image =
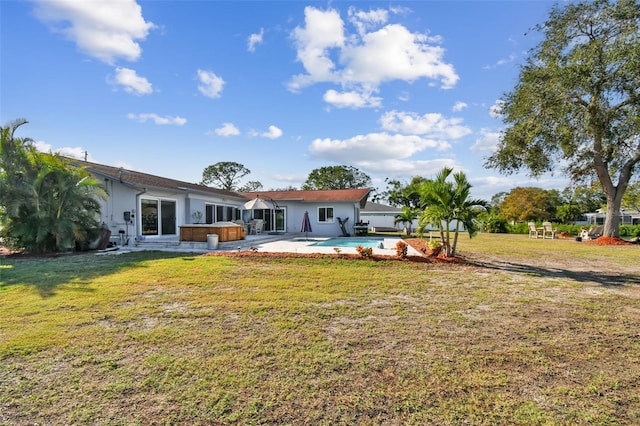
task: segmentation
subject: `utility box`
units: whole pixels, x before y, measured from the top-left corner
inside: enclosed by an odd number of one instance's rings
[[[210,250],[215,250],[218,248],[219,238],[218,234],[207,234],[207,249]]]

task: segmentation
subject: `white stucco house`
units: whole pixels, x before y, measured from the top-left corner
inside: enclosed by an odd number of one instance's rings
[[[395,224],[395,217],[402,212],[401,208],[390,206],[384,204],[367,201],[366,205],[361,211],[360,217],[362,222],[367,222],[370,230],[380,230],[387,231],[394,230],[401,231],[404,229],[404,225],[400,223]],[[417,220],[412,223],[412,229],[417,228]]]
[[[366,202],[370,189],[359,189],[316,191],[271,191],[242,193],[224,190],[106,165],[70,159],[72,165],[84,168],[101,181],[108,194],[108,199],[101,205],[101,221],[104,227],[111,231],[112,238],[167,241],[179,239],[180,227],[196,223],[209,224],[236,221],[247,221],[253,218],[264,220],[264,232],[300,234],[303,215],[307,211],[313,228],[309,236],[332,237],[343,235],[340,220],[344,223],[346,232],[353,235],[353,224],[360,220],[360,213]],[[245,210],[244,204],[257,197],[266,200],[272,208]]]

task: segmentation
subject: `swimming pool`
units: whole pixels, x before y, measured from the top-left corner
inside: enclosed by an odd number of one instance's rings
[[[361,245],[364,247],[378,248],[379,244],[384,242],[384,237],[340,237],[338,238],[331,238],[327,240],[319,241],[310,245],[314,246],[333,247],[356,247]]]

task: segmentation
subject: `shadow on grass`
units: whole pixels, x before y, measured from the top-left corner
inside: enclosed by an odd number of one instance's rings
[[[88,286],[95,278],[112,274],[131,267],[140,267],[141,263],[150,260],[180,257],[191,258],[190,254],[153,251],[142,251],[117,254],[117,252],[99,255],[94,252],[78,253],[53,256],[6,256],[0,257],[0,290],[7,287],[17,285],[34,287],[44,299],[56,295],[56,289],[61,285],[74,285],[74,290],[88,292],[95,291]]]
[[[478,261],[471,259],[466,259],[467,264],[482,268],[491,269],[540,277],[570,279],[579,282],[585,282],[594,283],[605,286],[640,285],[640,274],[616,273],[587,270],[588,265],[585,265],[585,270],[579,271],[567,269],[542,267],[540,266],[496,260],[491,262]]]

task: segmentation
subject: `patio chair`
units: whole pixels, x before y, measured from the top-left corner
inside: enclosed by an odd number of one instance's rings
[[[545,238],[554,239],[555,237],[556,231],[553,227],[551,222],[543,222],[542,238],[545,239]]]
[[[255,219],[251,221],[250,222],[250,226],[249,233],[252,234],[262,234],[264,222],[262,219]]]
[[[534,222],[530,222],[528,223],[529,233],[529,238],[540,238],[542,237],[541,232],[543,229],[539,228],[537,228],[535,223]]]

